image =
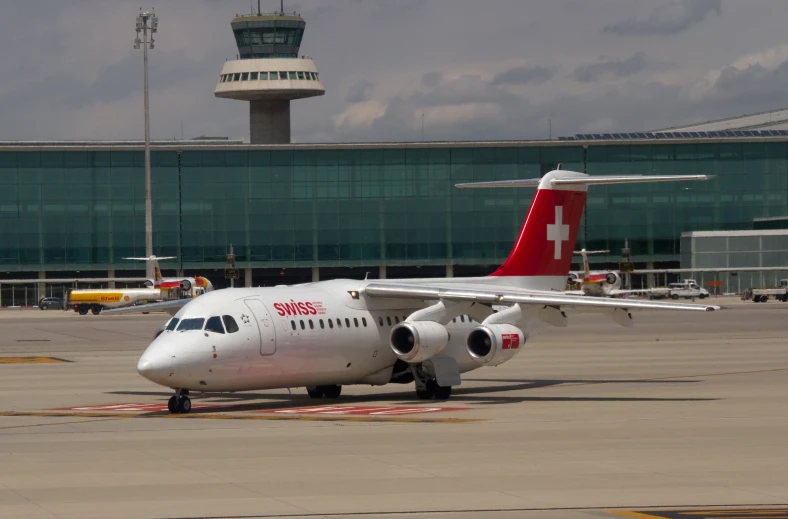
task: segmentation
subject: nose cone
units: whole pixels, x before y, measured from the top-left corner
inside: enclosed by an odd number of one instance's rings
[[[171,373],[171,368],[169,358],[162,355],[157,355],[153,352],[146,351],[139,360],[137,367],[138,373],[149,380],[158,384],[166,385]]]

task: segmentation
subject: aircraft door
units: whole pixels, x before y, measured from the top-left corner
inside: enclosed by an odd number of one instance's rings
[[[260,344],[260,355],[271,355],[275,353],[276,349],[275,331],[273,321],[267,308],[262,301],[254,299],[243,300],[254,316],[258,328]]]

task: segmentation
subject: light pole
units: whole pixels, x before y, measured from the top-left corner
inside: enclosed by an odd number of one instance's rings
[[[150,258],[153,254],[152,237],[152,208],[151,185],[150,156],[150,135],[149,112],[148,81],[148,45],[153,50],[154,42],[153,34],[157,32],[158,26],[158,19],[154,12],[141,11],[136,20],[136,30],[137,36],[134,41],[134,48],[139,49],[141,45],[143,49],[144,87],[144,118],[145,130],[144,134],[145,146],[144,162],[145,174],[145,225],[146,257]],[[148,30],[152,34],[148,42]],[[140,32],[142,32],[143,39],[140,41]]]

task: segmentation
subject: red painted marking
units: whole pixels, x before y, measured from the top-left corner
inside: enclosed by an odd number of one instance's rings
[[[256,412],[264,413],[287,414],[351,415],[389,416],[394,415],[414,414],[465,410],[468,408],[423,407],[361,406],[331,405],[325,406],[313,406],[282,409],[261,410]]]
[[[123,404],[111,404],[105,405],[87,406],[60,408],[54,409],[62,411],[120,411],[143,412],[156,412],[168,410],[167,404],[162,404],[152,403],[148,404],[132,403],[127,403]],[[218,404],[194,404],[191,409],[210,408],[224,407]]]
[[[215,353],[213,355],[214,360],[216,358],[217,358],[218,355]]]
[[[519,347],[520,338],[518,334],[502,334],[502,350],[513,349],[518,349]]]
[[[570,269],[574,246],[579,228],[587,193],[580,191],[538,189],[514,246],[504,264],[495,271],[491,276],[566,276]],[[558,230],[560,249],[559,259],[555,259],[555,235],[551,240],[548,227],[558,224],[568,226],[568,233],[564,236],[562,227]],[[556,207],[562,207],[562,222],[556,222]]]

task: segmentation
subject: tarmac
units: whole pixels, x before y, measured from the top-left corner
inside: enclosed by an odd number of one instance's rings
[[[788,302],[751,303],[722,297],[727,310],[712,313],[637,312],[633,328],[622,328],[600,313],[569,313],[570,328],[546,328],[509,363],[468,373],[448,402],[419,402],[411,385],[347,386],[339,400],[310,400],[303,389],[193,396],[194,409],[190,415],[171,415],[161,410],[172,393],[143,379],[135,371],[137,360],[167,315],[81,316],[69,311],[10,310],[0,312],[0,518],[272,518],[281,516],[346,518],[475,519],[626,517],[788,517]]]

